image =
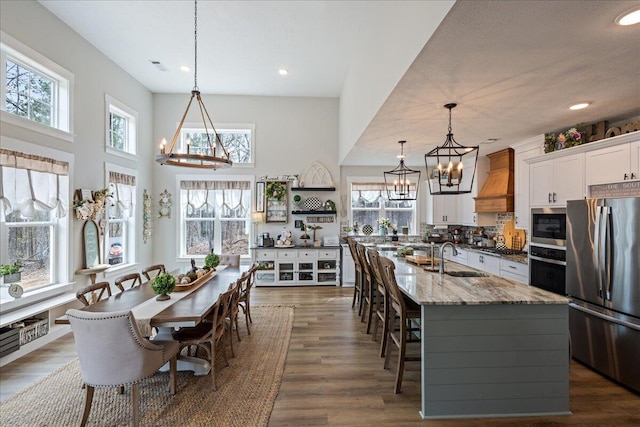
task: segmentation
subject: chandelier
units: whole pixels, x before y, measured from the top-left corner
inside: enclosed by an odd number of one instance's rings
[[[403,147],[406,141],[398,141],[401,147],[401,153],[397,156],[400,160],[399,165],[394,169],[390,171],[384,172],[385,186],[387,190],[388,200],[402,201],[405,200],[416,200],[417,196],[420,179],[420,171],[410,169],[405,165],[404,160]]]
[[[232,163],[229,154],[223,145],[201,97],[197,82],[197,0],[194,3],[194,86],[192,90],[190,99],[171,142],[167,149],[166,140],[163,139],[160,149],[160,153],[156,157],[156,161],[161,164],[192,168],[216,169],[232,167]],[[198,105],[204,127],[206,137],[205,146],[194,148],[194,153],[191,153],[191,141],[187,138],[186,145],[186,154],[179,151],[174,152],[176,143],[180,137],[183,125],[193,101],[195,98]]]
[[[470,193],[472,190],[479,149],[479,146],[464,146],[456,142],[453,136],[451,122],[451,111],[458,104],[450,103],[443,106],[449,110],[449,121],[448,132],[444,144],[432,150],[425,155],[425,159],[430,193],[434,195],[459,194]]]

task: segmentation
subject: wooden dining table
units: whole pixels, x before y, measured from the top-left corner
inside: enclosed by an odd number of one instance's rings
[[[189,294],[154,315],[150,319],[150,325],[158,329],[158,333],[152,338],[160,340],[172,340],[172,330],[184,327],[193,327],[202,322],[212,309],[220,294],[228,289],[229,285],[237,280],[247,268],[230,267],[216,272],[216,274]],[[157,296],[151,288],[151,281],[146,281],[139,286],[131,288],[91,305],[82,308],[83,311],[96,312],[110,312],[131,310]],[[193,371],[195,375],[207,375],[211,368],[210,363],[203,359],[187,356],[180,356],[178,360],[178,370]],[[70,324],[65,315],[55,320],[55,324]]]

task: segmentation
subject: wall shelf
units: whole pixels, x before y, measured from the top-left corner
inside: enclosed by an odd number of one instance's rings
[[[292,187],[291,190],[294,191],[336,191],[336,187]]]
[[[291,212],[294,215],[336,215],[338,211],[334,210],[295,210]]]

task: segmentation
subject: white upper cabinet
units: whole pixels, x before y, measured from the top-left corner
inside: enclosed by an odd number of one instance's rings
[[[555,158],[535,163],[530,164],[530,207],[543,206],[566,206],[566,200],[584,199],[584,152],[574,154]]]
[[[427,195],[426,220],[428,224],[436,225],[461,224],[458,215],[458,195],[431,195],[427,185]]]
[[[640,160],[640,140],[632,142],[608,147],[595,150],[585,153],[586,185],[601,184],[619,182],[627,180],[636,180],[640,179],[638,167]]]
[[[529,178],[530,172],[530,168],[526,160],[538,156],[542,153],[542,146],[544,139],[544,134],[511,146],[515,151],[515,181],[514,185],[515,191],[514,203],[515,205],[514,220],[516,227],[520,229],[524,228],[528,229],[530,220],[530,200],[529,192],[530,182]]]

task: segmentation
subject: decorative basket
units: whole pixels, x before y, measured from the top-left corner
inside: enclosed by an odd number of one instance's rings
[[[20,347],[39,338],[48,334],[49,330],[49,322],[48,318],[32,318],[30,319],[24,319],[25,327],[20,329]]]

